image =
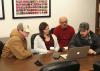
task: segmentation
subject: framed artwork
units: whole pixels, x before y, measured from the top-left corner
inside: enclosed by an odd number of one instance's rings
[[[0,3],[0,19],[4,19],[5,18],[4,11],[4,4],[3,0],[1,0]]]
[[[26,18],[33,18],[46,17],[50,17],[51,15],[51,0],[12,0],[12,7],[13,19],[17,19]]]

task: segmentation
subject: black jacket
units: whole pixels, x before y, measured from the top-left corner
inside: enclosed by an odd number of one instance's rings
[[[73,36],[73,37],[69,44],[69,47],[73,47],[74,46],[79,47],[86,46],[90,46],[91,49],[96,50],[99,48],[100,51],[100,44],[98,43],[100,40],[98,40],[99,37],[97,35],[91,31],[90,30],[88,37],[88,39],[86,39],[82,38],[79,32]]]

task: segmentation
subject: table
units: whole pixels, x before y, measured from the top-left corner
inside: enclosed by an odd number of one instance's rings
[[[14,58],[10,59],[7,59],[3,60],[5,59],[0,59],[0,71],[39,71],[42,66],[36,66],[34,63],[38,60],[42,61],[45,65],[53,62],[57,61],[59,60],[55,60],[52,56],[52,54],[46,54],[44,55],[34,55],[31,57],[23,60],[19,60]],[[95,55],[97,56],[88,56],[85,58],[77,59],[80,64],[80,71],[88,71],[94,69],[92,67],[94,62],[96,61],[100,61],[100,55]],[[59,58],[60,61],[61,59],[61,61],[65,59],[61,58]]]

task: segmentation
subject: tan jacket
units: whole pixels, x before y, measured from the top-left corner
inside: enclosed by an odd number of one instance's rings
[[[18,32],[19,31],[15,29],[11,32],[10,37],[7,42],[6,42],[4,47],[2,51],[1,57],[4,58],[8,58],[15,57],[19,59],[24,59],[32,55],[32,53],[26,49],[27,47],[26,40],[23,35],[22,35]]]

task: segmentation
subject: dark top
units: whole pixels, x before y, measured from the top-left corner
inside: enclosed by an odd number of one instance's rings
[[[45,43],[47,50],[50,50],[50,47],[54,47],[53,39],[52,38],[48,41],[45,41]]]
[[[40,35],[40,36],[43,40],[48,51],[49,49],[50,51],[50,47],[54,47],[54,41],[52,36],[50,34],[49,37],[50,35],[50,40],[49,41],[45,41],[45,38],[44,37]]]
[[[100,40],[98,40],[98,36],[91,31],[90,30],[88,37],[88,39],[82,38],[79,32],[73,36],[73,37],[70,43],[69,42],[69,47],[74,47],[72,46],[79,47],[86,46],[90,46],[91,49],[95,50],[99,49],[100,51],[100,46],[99,42]]]

